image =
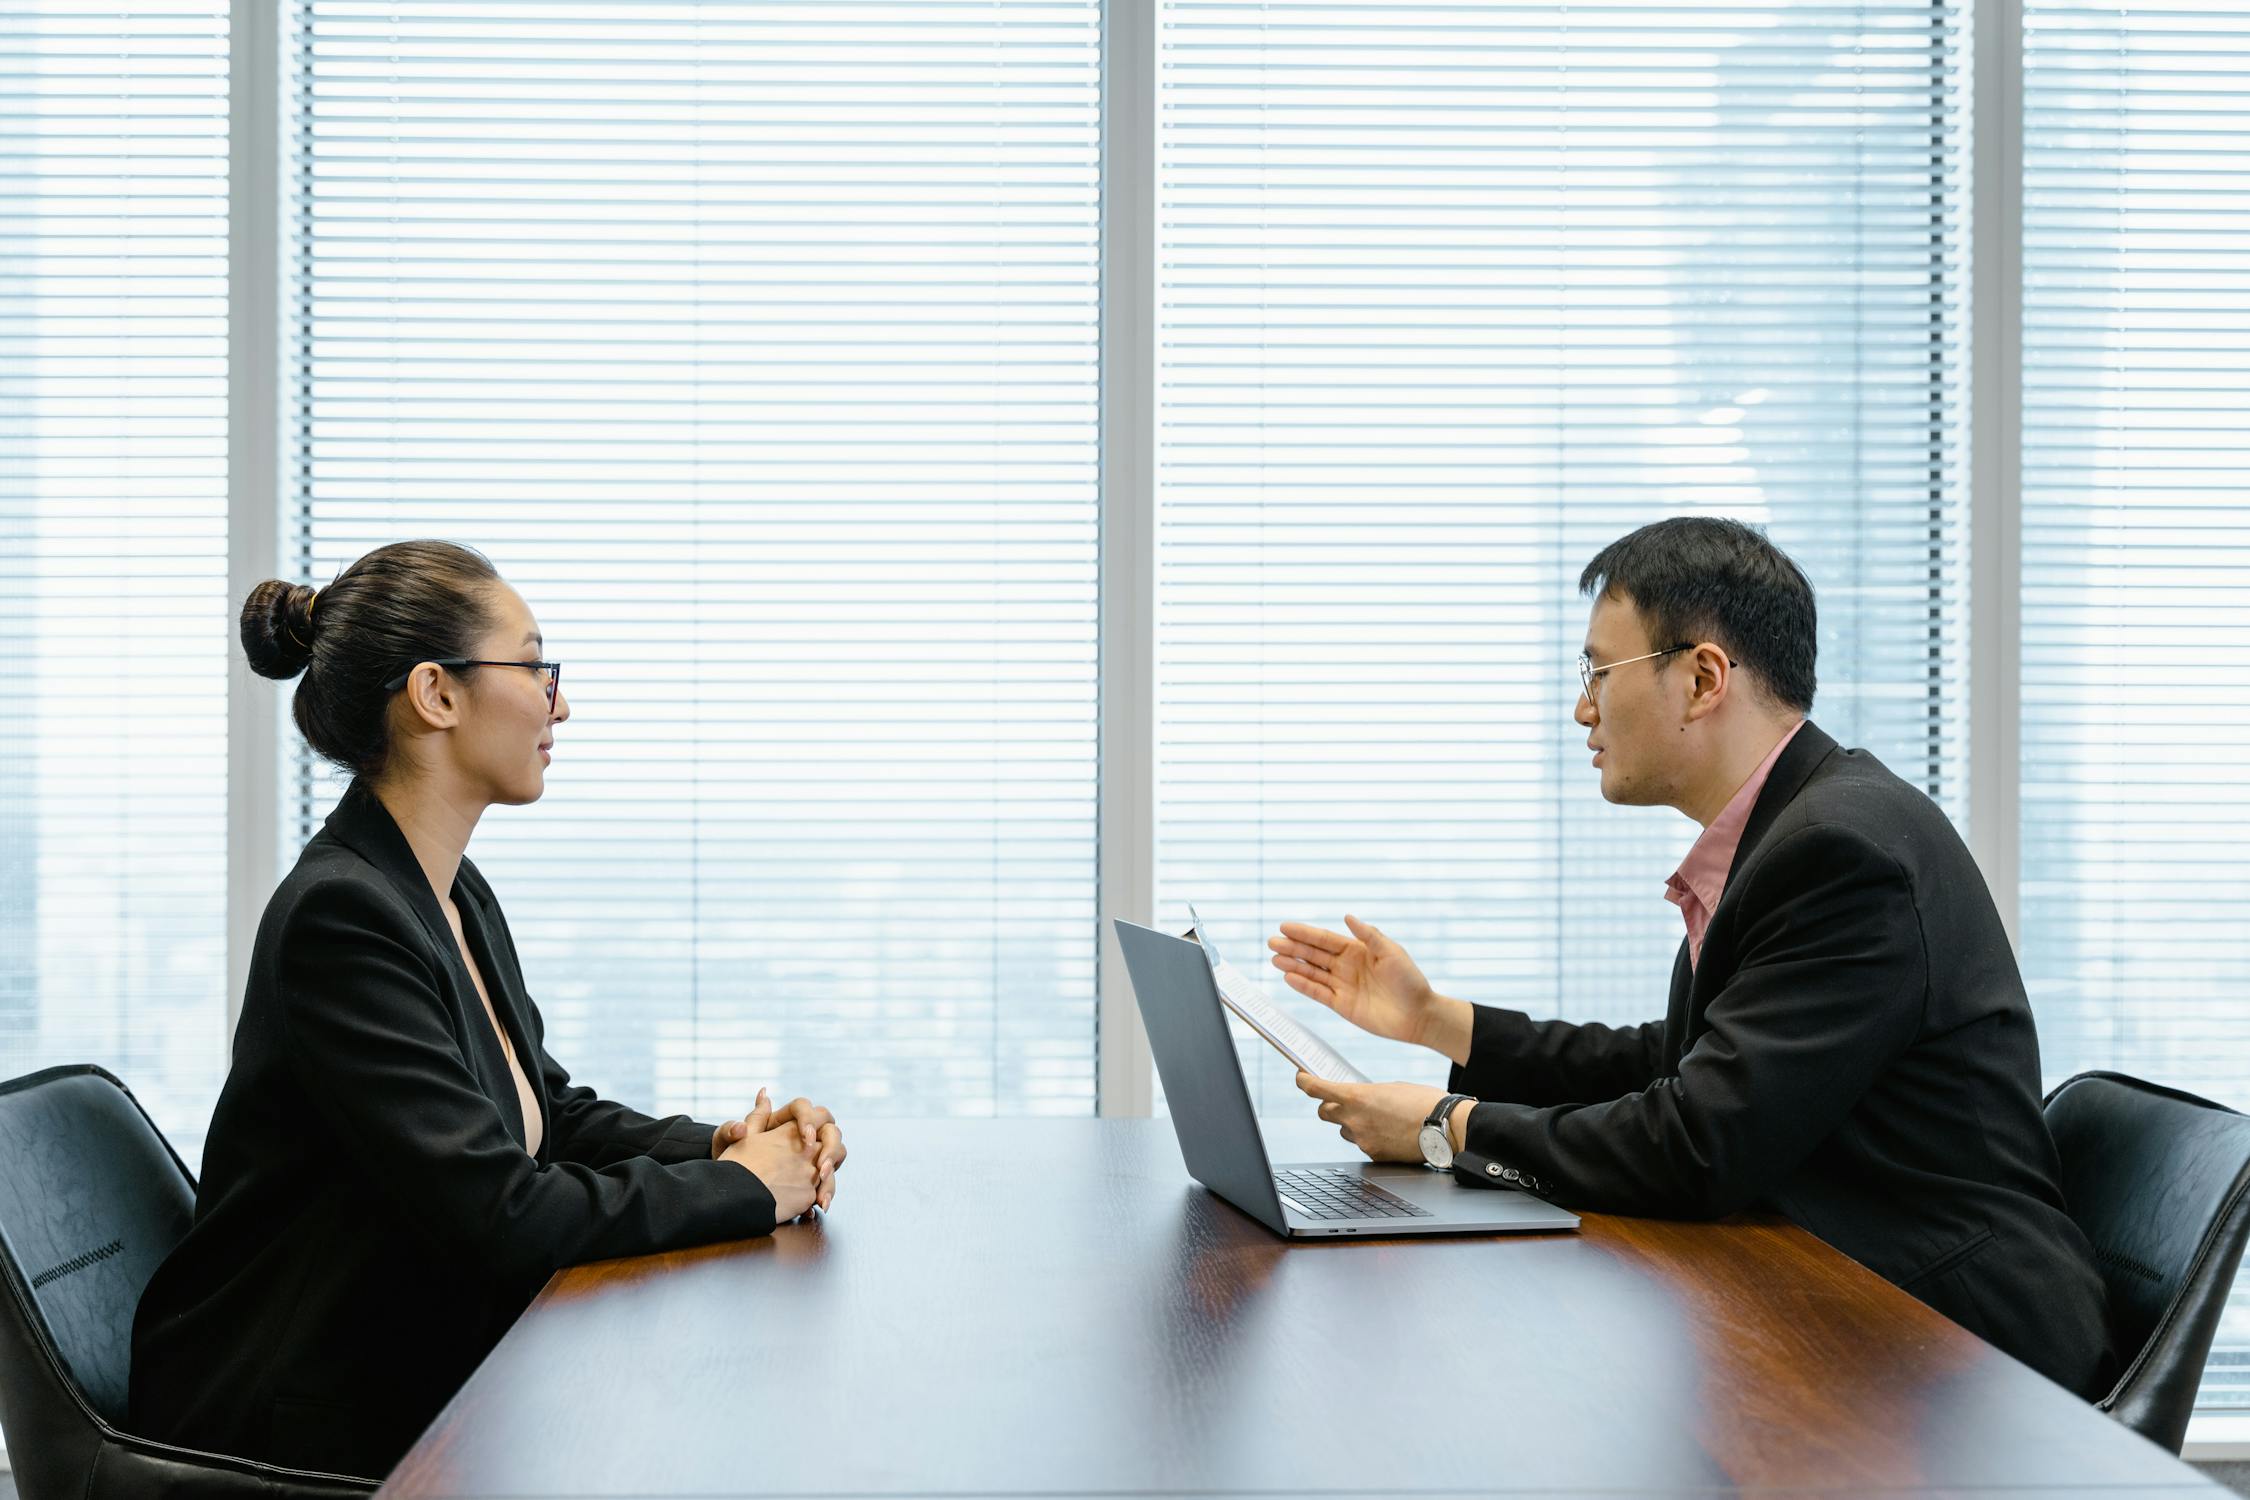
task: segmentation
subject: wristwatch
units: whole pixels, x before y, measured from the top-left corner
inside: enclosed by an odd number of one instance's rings
[[[1449,1171],[1453,1165],[1454,1153],[1448,1129],[1448,1120],[1454,1108],[1464,1102],[1476,1103],[1472,1096],[1449,1092],[1438,1103],[1420,1128],[1419,1143],[1427,1166],[1436,1171]]]

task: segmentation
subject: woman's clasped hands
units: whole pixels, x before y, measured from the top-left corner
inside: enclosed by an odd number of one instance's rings
[[[713,1132],[712,1157],[733,1162],[756,1175],[776,1200],[776,1223],[804,1217],[814,1209],[829,1210],[835,1195],[836,1173],[848,1155],[832,1112],[800,1096],[775,1110],[761,1087],[752,1110],[739,1120],[728,1121]]]

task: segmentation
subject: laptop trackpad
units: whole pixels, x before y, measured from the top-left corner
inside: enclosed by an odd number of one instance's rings
[[[1341,1163],[1334,1164],[1346,1171],[1356,1170],[1362,1180],[1419,1206],[1458,1212],[1464,1204],[1488,1199],[1493,1189],[1461,1184],[1451,1172],[1434,1171],[1425,1166],[1396,1163],[1363,1162],[1356,1165]],[[1494,1187],[1513,1193],[1516,1185],[1495,1183]]]

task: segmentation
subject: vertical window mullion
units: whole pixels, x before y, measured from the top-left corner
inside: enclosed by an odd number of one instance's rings
[[[283,406],[287,389],[283,355],[283,281],[290,247],[284,226],[286,134],[283,115],[286,12],[260,0],[232,0],[230,22],[228,299],[229,367],[227,408],[228,598],[237,606],[260,581],[283,575],[288,514],[283,503]],[[213,643],[226,659],[228,688],[227,1031],[230,1036],[241,1005],[256,929],[281,871],[284,846],[282,786],[286,689],[252,674],[231,629]]]

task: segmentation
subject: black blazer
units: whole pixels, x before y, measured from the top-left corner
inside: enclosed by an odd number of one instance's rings
[[[464,859],[452,892],[479,969],[546,1116],[540,1155],[529,1156],[517,1088],[442,910],[404,836],[374,793],[356,781],[270,900],[258,931],[229,1074],[211,1122],[192,1228],[146,1287],[134,1324],[129,1426],[147,1437],[310,1469],[377,1477],[390,1470],[555,1269],[578,1262],[763,1234],[773,1229],[775,1202],[754,1174],[709,1156],[713,1127],[680,1117],[653,1119],[576,1087],[542,1045],[543,1029],[497,901],[474,865]]]
[[[1564,1205],[1630,1215],[1705,1218],[1753,1206],[1774,1209],[2009,1353],[2080,1394],[2099,1395],[2112,1377],[2104,1290],[2089,1243],[2064,1210],[2057,1152],[2044,1123],[2033,1016],[2004,929],[1973,859],[1935,804],[1863,751],[1844,749],[1808,722],[1776,762],[1747,825],[1695,969],[1681,945],[1665,1020],[1628,1028],[1532,1020],[1517,1012],[1478,1006],[1469,1061],[1451,1072],[1451,1088],[1490,1101],[1472,1108],[1459,1173],[1472,1181],[1521,1180]]]

